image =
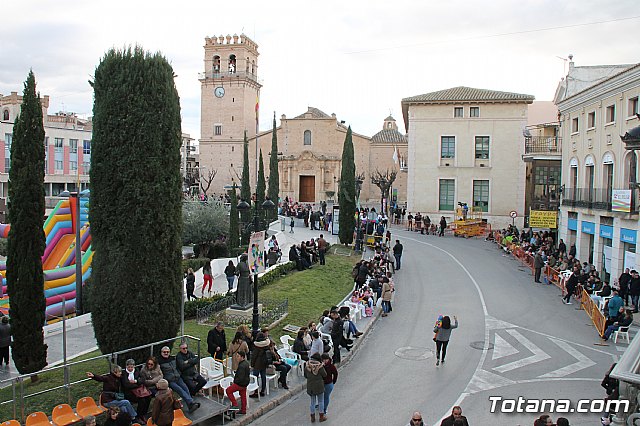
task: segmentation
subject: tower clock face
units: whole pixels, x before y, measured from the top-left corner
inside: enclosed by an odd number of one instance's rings
[[[216,97],[221,98],[223,97],[225,93],[225,89],[222,87],[217,87],[214,89],[214,93]]]

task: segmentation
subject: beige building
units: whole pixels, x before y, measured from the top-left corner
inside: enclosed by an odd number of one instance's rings
[[[638,268],[639,264],[636,251],[640,201],[638,186],[638,162],[635,152],[626,150],[620,136],[640,124],[637,117],[640,92],[640,64],[632,65],[575,66],[570,61],[568,74],[558,85],[555,100],[560,114],[561,134],[564,142],[562,146],[562,197],[559,232],[567,245],[575,244],[578,258],[584,262],[592,262],[606,280],[617,278],[625,267]]]
[[[316,108],[310,107],[306,112],[293,118],[281,115],[280,125],[276,129],[278,141],[280,189],[281,198],[288,197],[295,201],[314,203],[335,198],[339,185],[342,151],[347,131],[347,127],[333,114],[329,115]],[[396,194],[396,201],[403,203],[406,199],[406,173],[403,172],[407,146],[406,137],[398,131],[395,119],[390,116],[384,120],[381,131],[370,137],[352,132],[356,173],[363,178],[360,196],[361,204],[375,206],[380,204],[380,190],[370,181],[371,174],[377,171],[384,173],[395,169],[397,176],[393,186]],[[258,144],[263,154],[265,165],[265,172],[268,176],[268,160],[271,147],[272,131],[261,133],[258,137]],[[249,143],[251,158],[255,158],[255,139]],[[398,160],[394,162],[394,151],[397,151]]]
[[[244,34],[231,36],[209,37],[205,38],[204,55],[205,71],[200,74],[201,90],[201,137],[199,141],[199,162],[200,174],[217,173],[207,194],[221,194],[226,186],[241,183],[244,131],[248,132],[251,185],[254,191],[258,150],[262,150],[266,178],[269,174],[269,157],[271,150],[272,130],[256,133],[261,83],[258,77],[258,45]],[[307,111],[290,119],[283,114],[277,127],[280,187],[281,198],[288,197],[295,201],[317,203],[334,198],[339,185],[342,151],[347,129],[343,121],[316,108],[309,107]],[[372,137],[353,132],[356,172],[364,178],[360,198],[363,204],[379,205],[381,191],[371,183],[370,175],[377,170],[384,172],[396,169],[397,177],[392,189],[397,201],[403,204],[406,200],[406,164],[407,140],[399,131],[392,116],[383,121],[382,130]]]
[[[408,135],[408,178],[407,187],[408,211],[431,215],[432,220],[444,216],[449,220],[453,219],[458,202],[463,202],[482,211],[483,216],[495,228],[511,224],[510,211],[517,211],[519,218],[515,221],[519,227],[523,226],[525,167],[522,157],[524,150],[524,140],[523,131],[527,124],[528,105],[533,102],[534,97],[530,95],[464,87],[457,87],[403,99],[402,106],[405,125]]]

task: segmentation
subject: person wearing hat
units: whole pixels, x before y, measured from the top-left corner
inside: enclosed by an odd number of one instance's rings
[[[265,396],[266,384],[266,369],[268,365],[267,353],[270,341],[262,332],[258,332],[254,344],[254,349],[251,358],[251,366],[253,370],[253,375],[257,377],[259,375],[261,378],[261,383],[260,396]],[[258,391],[257,390],[249,396],[253,398],[258,398]]]
[[[6,316],[2,316],[0,323],[0,365],[3,361],[6,367],[9,365],[9,349],[11,345],[11,327],[9,323],[9,318]]]
[[[310,397],[310,414],[311,422],[315,422],[316,418],[315,409],[316,405],[318,406],[319,416],[319,421],[323,422],[327,420],[324,408],[324,379],[327,375],[326,371],[322,362],[320,354],[314,354],[305,365],[304,371],[304,375],[307,380],[307,392]]]
[[[169,388],[169,382],[164,379],[160,379],[156,385],[158,391],[155,398],[152,411],[152,419],[154,424],[158,426],[171,426],[174,419],[174,409],[182,408],[179,401],[174,400],[172,391]]]

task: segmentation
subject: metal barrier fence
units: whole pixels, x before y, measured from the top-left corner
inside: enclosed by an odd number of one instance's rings
[[[174,338],[159,341],[136,347],[73,362],[68,362],[64,364],[44,369],[34,373],[22,375],[11,379],[0,381],[0,388],[12,387],[12,399],[0,402],[0,410],[6,409],[11,406],[13,419],[20,420],[24,423],[27,415],[34,411],[28,409],[29,403],[33,403],[36,398],[52,393],[57,403],[52,405],[51,410],[57,405],[64,402],[74,406],[77,400],[88,395],[74,391],[73,387],[90,380],[85,373],[93,370],[98,374],[110,373],[112,365],[118,364],[118,359],[123,359],[130,353],[148,350],[149,356],[158,356],[161,346],[170,346],[177,341],[195,342],[197,348],[194,352],[200,356],[201,343],[199,338],[188,335],[182,335]],[[44,383],[43,389],[36,390],[29,394],[25,386],[25,381],[36,375],[40,377]],[[104,372],[100,372],[95,369],[101,366],[104,360]],[[48,383],[54,385],[49,387]]]
[[[592,321],[597,331],[601,337],[604,335],[606,319],[604,315],[600,310],[598,305],[591,298],[589,294],[581,287],[579,295],[576,299],[580,301],[580,308],[583,308]],[[504,245],[502,243],[503,236],[497,232],[495,240],[498,245],[502,247],[506,246],[516,258],[531,269],[532,275],[535,271],[534,266],[534,257],[526,252],[518,245],[511,243]],[[563,276],[561,272],[552,268],[548,265],[544,265],[543,272],[547,281],[560,289],[563,295],[567,293],[565,280],[569,277]]]
[[[198,308],[196,312],[196,320],[198,324],[202,324],[206,322],[214,315],[218,312],[229,307],[235,303],[235,293],[229,293],[228,295],[202,308]]]

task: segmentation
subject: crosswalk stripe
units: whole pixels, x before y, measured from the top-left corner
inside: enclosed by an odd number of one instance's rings
[[[533,354],[533,355],[526,358],[514,361],[494,368],[495,371],[502,373],[520,368],[532,364],[551,358],[549,355],[522,335],[516,330],[505,330],[514,337]]]
[[[590,359],[565,342],[555,339],[550,339],[557,345],[579,361],[548,373],[538,376],[541,378],[554,378],[563,377],[594,365],[596,364]]]
[[[492,356],[492,360],[499,359],[513,354],[518,353],[518,350],[506,341],[506,340],[496,333],[494,340],[494,348]]]

